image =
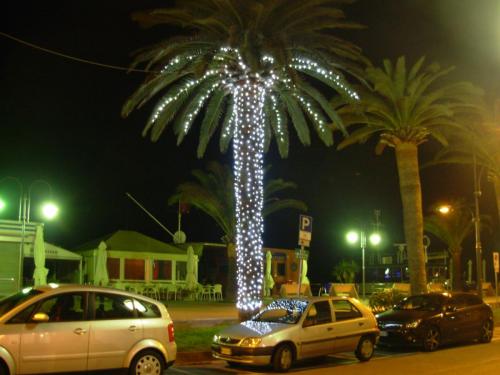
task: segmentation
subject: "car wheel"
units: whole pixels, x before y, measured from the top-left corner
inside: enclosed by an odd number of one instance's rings
[[[355,355],[359,361],[364,362],[370,360],[374,353],[374,342],[372,337],[366,336],[364,336],[360,338],[357,348],[355,351]]]
[[[423,344],[423,350],[429,352],[435,351],[439,346],[440,345],[440,341],[441,339],[439,330],[435,327],[430,327],[425,331],[424,335]]]
[[[9,373],[7,365],[4,362],[3,364],[0,360],[0,375],[9,375]]]
[[[291,367],[293,362],[293,351],[290,345],[286,344],[281,344],[276,350],[273,356],[273,360],[272,362],[274,370],[280,372],[284,372],[288,371]]]
[[[139,375],[152,374],[161,375],[164,370],[164,364],[163,359],[160,354],[153,350],[145,350],[138,353],[133,360],[129,369],[129,375]]]
[[[481,330],[479,338],[480,343],[488,343],[492,340],[493,334],[493,325],[492,321],[488,320],[487,320],[482,323]]]

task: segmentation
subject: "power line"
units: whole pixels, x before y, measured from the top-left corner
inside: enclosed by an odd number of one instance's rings
[[[136,69],[115,65],[106,64],[86,59],[80,58],[49,49],[39,46],[21,39],[15,37],[11,35],[0,31],[0,35],[24,45],[51,54],[67,59],[78,62],[101,67],[111,69],[130,72],[149,73],[159,73],[159,72],[147,70],[140,69]]]

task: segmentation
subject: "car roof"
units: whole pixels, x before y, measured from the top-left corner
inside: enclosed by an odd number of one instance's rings
[[[309,302],[314,302],[328,300],[332,299],[337,300],[355,300],[355,298],[344,296],[302,296],[298,297],[283,297],[279,299],[286,300],[297,300]]]
[[[32,287],[32,289],[42,292],[44,294],[57,294],[63,292],[91,292],[116,293],[126,295],[131,295],[144,300],[148,300],[159,304],[159,301],[150,298],[133,292],[126,291],[121,289],[105,287],[91,285],[73,284],[63,284],[49,283],[48,285],[44,285],[40,286]]]
[[[432,292],[419,294],[413,296],[427,296],[425,295],[431,296],[433,295],[438,296],[442,296],[450,298],[456,296],[464,295],[467,296],[474,296],[478,297],[479,296],[475,293],[470,292],[454,291],[447,291],[443,292]]]

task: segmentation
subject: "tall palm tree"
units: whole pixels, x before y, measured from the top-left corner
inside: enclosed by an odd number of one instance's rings
[[[150,76],[125,103],[121,115],[126,116],[158,95],[157,103],[144,129],[144,134],[150,134],[153,141],[158,139],[171,122],[179,144],[188,133],[199,114],[203,112],[200,128],[198,156],[202,156],[210,139],[220,125],[220,147],[224,151],[233,140],[237,268],[238,297],[236,305],[240,311],[253,312],[261,306],[262,275],[263,271],[262,239],[263,179],[264,153],[273,135],[280,153],[284,158],[288,153],[289,140],[288,127],[289,117],[301,142],[307,146],[310,142],[309,123],[327,146],[334,142],[327,122],[332,122],[340,129],[343,124],[320,89],[310,84],[310,80],[320,81],[326,88],[353,100],[357,99],[340,72],[346,69],[355,74],[360,49],[333,35],[332,30],[359,27],[345,20],[344,14],[337,6],[346,1],[332,0],[181,0],[171,8],[148,11],[136,14],[135,19],[147,26],[164,25],[179,27],[182,36],[177,35],[138,53],[132,66],[145,63],[146,69],[154,70]]]
[[[455,116],[467,110],[469,97],[476,92],[471,84],[465,82],[437,85],[453,68],[442,68],[437,64],[425,65],[422,57],[407,71],[405,57],[399,57],[394,65],[388,60],[384,60],[382,68],[370,67],[366,69],[365,78],[373,88],[359,91],[362,100],[358,103],[336,103],[342,106],[339,110],[346,126],[357,126],[346,139],[339,144],[339,150],[354,143],[362,143],[372,136],[378,136],[376,151],[379,155],[388,146],[395,150],[403,210],[404,231],[408,252],[408,260],[412,293],[423,293],[427,290],[423,241],[423,218],[418,156],[418,147],[431,137],[443,144],[447,144],[442,128],[458,126]]]
[[[451,212],[447,214],[432,213],[424,218],[424,230],[432,234],[442,241],[447,246],[447,250],[451,256],[453,267],[452,286],[454,290],[459,290],[463,287],[462,272],[462,264],[461,260],[462,254],[462,242],[474,231],[474,223],[471,219],[471,211],[462,199],[450,202],[452,208]]]
[[[434,159],[425,165],[428,166],[447,163],[452,164],[473,165],[475,161],[481,167],[486,171],[488,179],[493,185],[495,193],[498,217],[500,221],[500,100],[496,100],[489,104],[485,99],[481,98],[476,109],[478,109],[474,117],[466,119],[460,132],[455,133],[454,137],[448,146],[436,154]]]
[[[223,232],[222,240],[226,245],[227,249],[228,269],[226,287],[226,295],[229,299],[234,298],[234,289],[236,257],[235,249],[236,231],[236,223],[234,214],[235,204],[233,185],[234,178],[230,167],[216,162],[209,162],[205,171],[196,169],[191,172],[195,180],[182,183],[177,187],[177,192],[169,198],[169,204],[175,204],[179,201],[187,203],[199,209],[212,218]],[[284,209],[295,209],[306,212],[307,206],[302,201],[289,198],[280,198],[279,194],[284,190],[297,188],[295,183],[281,179],[267,180],[264,189],[264,205],[262,213],[264,217]]]

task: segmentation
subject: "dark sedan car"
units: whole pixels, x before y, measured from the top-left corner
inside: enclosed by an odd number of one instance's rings
[[[401,345],[415,345],[420,346],[426,351],[435,351],[442,343],[470,341],[477,340],[484,343],[491,342],[494,326],[491,308],[481,300],[481,298],[474,294],[457,292],[458,293],[431,293],[407,297],[391,310],[375,315],[380,329],[380,335],[379,344],[392,346]]]

